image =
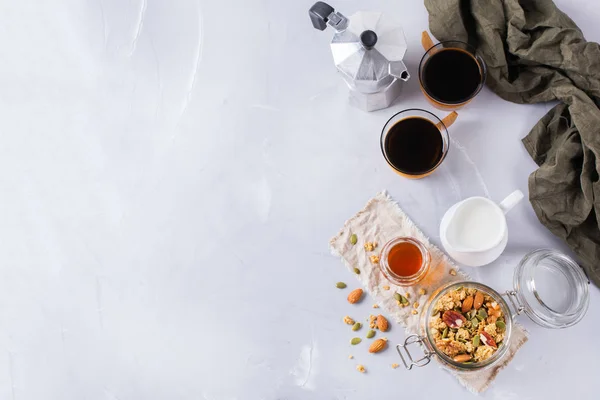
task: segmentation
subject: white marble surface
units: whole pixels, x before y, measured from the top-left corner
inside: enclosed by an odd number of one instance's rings
[[[348,328],[340,322],[345,314],[368,315],[371,301],[351,309],[333,283],[354,279],[328,251],[328,240],[374,193],[385,188],[437,244],[437,226],[446,208],[469,195],[488,195],[497,201],[517,187],[526,192],[528,175],[536,168],[519,141],[550,106],[507,104],[485,89],[451,129],[452,149],[442,168],[426,180],[410,181],[394,175],[379,153],[379,129],[394,112],[414,106],[431,110],[420,93],[416,79],[410,81],[399,104],[371,115],[349,107],[346,90],[332,63],[328,45],[331,33],[313,30],[306,12],[313,1],[101,0],[1,0],[0,5],[0,188],[0,399],[22,400],[55,399],[201,399],[205,400],[455,398],[470,396],[451,376],[433,365],[409,372],[388,367],[399,359],[392,351],[368,358],[364,347],[350,349]],[[531,333],[530,340],[484,396],[493,399],[593,398],[591,387],[598,375],[599,289],[592,287],[589,314],[577,327],[556,331],[544,329],[521,317]],[[490,267],[466,270],[476,279],[502,290],[511,287],[513,267],[526,252],[539,247],[566,248],[539,224],[528,202],[524,202],[509,215],[510,240],[505,254]],[[428,24],[422,1],[345,0],[333,4],[347,15],[362,8],[395,13],[404,25],[409,45],[406,61],[414,78],[421,52],[419,34]],[[600,40],[600,2],[557,0],[558,4],[580,25],[590,40]],[[395,326],[388,336],[395,343],[404,339],[402,330]],[[355,360],[364,362],[370,373],[361,376],[354,369]]]

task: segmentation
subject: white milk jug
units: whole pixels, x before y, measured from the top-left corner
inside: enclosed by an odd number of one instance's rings
[[[517,189],[504,199],[499,205],[485,197],[474,197],[468,198],[452,206],[443,217],[440,227],[440,236],[442,244],[448,254],[459,263],[472,267],[486,265],[497,259],[506,247],[508,236],[508,232],[505,214],[524,198],[523,193]]]

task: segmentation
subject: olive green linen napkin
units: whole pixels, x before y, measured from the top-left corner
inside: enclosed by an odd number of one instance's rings
[[[424,0],[429,14],[430,30],[439,41],[457,39],[473,44],[488,66],[487,86],[503,99],[517,103],[533,103],[557,100],[561,102],[543,117],[523,140],[526,149],[539,167],[529,178],[529,198],[538,218],[550,231],[564,240],[579,257],[586,272],[596,285],[600,286],[600,237],[600,190],[598,157],[600,153],[600,111],[597,105],[600,94],[600,45],[586,41],[576,24],[549,0]]]
[[[330,240],[330,251],[341,259],[344,265],[351,270],[358,267],[362,273],[355,276],[390,319],[404,326],[406,334],[421,333],[424,309],[430,294],[440,287],[450,282],[470,280],[469,276],[460,271],[447,255],[437,248],[385,192],[380,192],[368,202],[364,208],[348,220],[338,234]],[[407,288],[399,287],[388,281],[378,267],[370,262],[369,255],[378,254],[382,246],[388,241],[399,236],[414,237],[422,242],[431,254],[431,269],[425,278],[417,284]],[[500,371],[511,361],[518,350],[528,339],[527,331],[518,323],[514,323],[508,350],[499,364],[487,369],[473,373],[462,373],[447,369],[465,387],[473,393],[479,393],[485,391]],[[403,294],[409,293],[411,306],[399,307],[394,296],[396,292]],[[395,335],[393,330],[387,336],[390,341],[389,350],[395,351],[395,345],[403,343],[404,339]],[[367,252],[363,247],[367,241],[379,243],[374,252]],[[350,239],[353,233],[357,235],[357,243],[353,245]],[[414,347],[410,350],[416,355],[420,350]],[[415,372],[403,370],[399,372],[407,375]],[[425,289],[425,294],[420,293],[419,289]],[[413,308],[414,302],[418,303],[417,307]],[[423,368],[432,367],[432,363]],[[402,364],[398,355],[398,363]],[[417,314],[412,314],[415,309]]]

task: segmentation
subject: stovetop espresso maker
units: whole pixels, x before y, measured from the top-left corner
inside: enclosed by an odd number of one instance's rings
[[[408,80],[410,76],[405,65],[402,60],[407,48],[405,37],[402,27],[392,19],[379,12],[362,11],[346,17],[324,2],[317,2],[310,8],[309,13],[313,26],[317,29],[324,30],[329,25],[335,32],[330,45],[335,64],[350,89],[350,103],[366,111],[372,111],[385,108],[391,105],[399,95],[403,82]]]

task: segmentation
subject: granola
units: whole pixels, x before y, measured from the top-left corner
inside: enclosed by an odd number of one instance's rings
[[[439,298],[433,306],[433,312],[429,322],[429,326],[436,348],[457,362],[473,363],[481,362],[491,357],[503,343],[505,337],[506,323],[504,314],[499,304],[488,294],[477,289],[460,287],[460,288],[449,291]]]

